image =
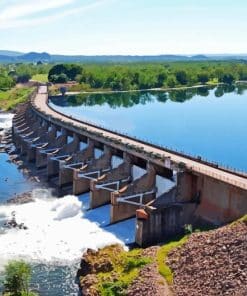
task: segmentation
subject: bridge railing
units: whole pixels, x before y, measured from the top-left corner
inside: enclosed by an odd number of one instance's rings
[[[200,173],[202,173],[213,178],[217,179],[229,184],[233,185],[237,187],[239,187],[243,189],[247,189],[247,182],[243,182],[232,179],[234,178],[227,177],[223,174],[219,174],[212,172],[211,171],[206,169],[202,169],[201,167],[193,167],[194,171],[196,171]]]
[[[100,124],[95,124],[94,122],[87,120],[80,120],[71,116],[65,114],[55,109],[49,105],[49,97],[47,92],[46,97],[46,104],[51,110],[60,115],[67,118],[72,120],[75,122],[90,126],[97,129],[101,129],[102,131],[109,132],[120,137],[124,137],[125,138],[136,142],[140,144],[147,145],[153,148],[161,150],[168,153],[172,154],[192,160],[197,162],[220,170],[229,173],[242,177],[247,178],[247,172],[221,164],[217,162],[210,161],[200,156],[195,156],[184,151],[180,151],[177,149],[154,143],[154,142],[149,140],[140,138],[133,135],[130,135],[124,132],[120,132],[114,129],[108,128]],[[33,101],[33,106],[37,108],[35,105],[34,98]]]

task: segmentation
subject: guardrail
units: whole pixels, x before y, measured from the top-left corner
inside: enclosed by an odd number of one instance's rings
[[[147,145],[153,148],[161,150],[165,152],[191,160],[218,170],[235,175],[240,177],[247,178],[247,172],[241,172],[240,170],[228,167],[220,164],[216,162],[209,161],[200,156],[196,157],[187,153],[183,152],[151,142],[149,140],[145,140],[132,136],[128,135],[128,134],[111,129],[105,127],[91,122],[86,120],[80,120],[71,116],[69,116],[61,112],[56,110],[49,105],[49,97],[47,92],[45,102],[49,109],[58,114],[75,122],[89,126],[112,134],[121,137],[134,141],[138,144]],[[35,103],[34,96],[31,101],[33,106],[36,110],[38,109]],[[49,114],[47,116],[51,117]]]

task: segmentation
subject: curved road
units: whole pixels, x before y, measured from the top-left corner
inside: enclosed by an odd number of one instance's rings
[[[109,131],[103,130],[99,128],[88,125],[85,123],[76,121],[69,117],[57,112],[50,108],[47,102],[48,97],[47,90],[47,86],[40,86],[37,95],[33,98],[32,103],[33,108],[39,113],[49,119],[49,116],[54,117],[58,120],[62,121],[65,123],[72,124],[78,128],[86,128],[88,132],[97,133],[101,133],[102,137],[110,138],[108,137],[114,138],[121,141],[123,145],[129,144],[137,146],[142,147],[145,152],[151,153],[160,154],[166,157],[170,157],[172,162],[179,163],[184,163],[188,169],[190,169],[195,172],[209,176],[213,178],[227,183],[243,189],[247,190],[247,177],[237,175],[232,172],[228,172],[194,160],[175,154],[166,151],[152,146],[148,144],[144,144],[135,139],[131,139],[121,136]]]

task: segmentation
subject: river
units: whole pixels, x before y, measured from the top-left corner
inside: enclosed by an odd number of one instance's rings
[[[0,282],[3,277],[4,266],[9,260],[16,259],[22,259],[30,263],[32,268],[31,288],[43,296],[72,296],[78,294],[78,287],[75,281],[76,272],[79,266],[81,256],[87,248],[96,249],[108,245],[116,243],[124,245],[134,242],[135,219],[130,219],[126,221],[109,226],[110,213],[110,206],[107,205],[94,210],[89,210],[89,194],[84,194],[80,196],[75,196],[71,195],[60,198],[53,196],[49,188],[39,188],[39,184],[28,181],[26,176],[19,170],[15,164],[10,161],[7,153],[1,151],[0,156]],[[18,205],[5,203],[8,199],[26,191],[32,191],[33,202]],[[6,129],[11,127],[12,115],[0,113],[0,128]],[[28,229],[9,228],[5,226],[6,222],[11,220],[14,213],[17,224],[23,223]],[[3,288],[0,284],[0,295]]]

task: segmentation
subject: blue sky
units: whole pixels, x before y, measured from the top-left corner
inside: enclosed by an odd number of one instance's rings
[[[32,51],[46,51],[52,53],[96,55],[95,54],[184,54],[209,53],[247,53],[247,0],[241,0],[119,0],[0,0],[0,49],[16,50],[25,52]]]

